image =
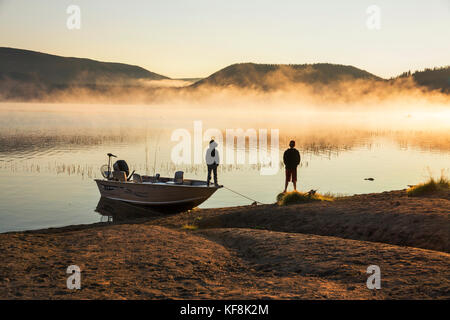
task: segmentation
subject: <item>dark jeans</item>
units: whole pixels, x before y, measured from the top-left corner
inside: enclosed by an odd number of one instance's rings
[[[207,184],[209,185],[211,178],[211,171],[213,172],[214,178],[214,183],[217,184],[217,170],[218,164],[213,164],[209,165],[209,164],[207,165],[208,169]]]

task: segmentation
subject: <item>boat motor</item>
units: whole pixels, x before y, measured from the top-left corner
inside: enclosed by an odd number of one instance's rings
[[[103,165],[100,169],[102,176],[107,179],[110,179],[111,175],[111,157],[117,157],[117,156],[111,153],[109,153],[107,154],[108,158],[108,163],[107,165]]]
[[[100,170],[104,178],[108,179],[109,180],[113,179],[117,180],[120,175],[120,172],[123,172],[125,174],[125,178],[119,178],[120,180],[129,181],[135,172],[135,169],[130,175],[128,164],[123,160],[117,160],[113,165],[111,169],[111,158],[113,157],[117,157],[117,156],[111,153],[107,153],[108,159],[108,165],[103,165]]]
[[[125,173],[128,178],[130,171],[129,173],[129,169],[128,165],[125,160],[118,160],[114,163],[113,167],[114,171],[121,171],[125,172]]]

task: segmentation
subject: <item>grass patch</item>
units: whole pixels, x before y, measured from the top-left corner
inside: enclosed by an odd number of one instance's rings
[[[189,230],[193,231],[198,229],[198,226],[190,224],[184,224],[181,228],[185,230]]]
[[[334,201],[334,198],[330,196],[327,196],[316,193],[315,194],[298,192],[299,191],[292,191],[294,192],[281,193],[277,195],[277,204],[282,206],[287,205],[293,204],[304,203],[319,201]]]
[[[407,196],[413,197],[429,195],[442,191],[450,190],[450,180],[442,174],[439,180],[435,179],[432,177],[427,181],[407,189]]]
[[[328,192],[323,194],[324,197],[330,198],[334,200],[339,200],[345,198],[352,196],[351,195],[343,193],[336,193]]]

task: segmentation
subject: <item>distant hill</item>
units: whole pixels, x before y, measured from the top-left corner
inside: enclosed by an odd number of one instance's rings
[[[324,63],[312,64],[291,65],[273,64],[240,63],[231,65],[193,84],[192,87],[211,86],[215,86],[224,87],[231,86],[243,88],[250,88],[268,90],[280,88],[286,85],[298,83],[319,84],[329,84],[333,82],[343,80],[361,79],[384,80],[366,71],[350,66]]]
[[[344,80],[367,80],[384,81],[388,84],[396,85],[396,79],[411,77],[417,85],[427,89],[439,90],[445,93],[450,93],[450,67],[437,68],[414,72],[406,72],[398,77],[387,80],[352,66],[326,63],[308,64],[266,64],[244,63],[234,64],[218,71],[203,79],[194,78],[172,79],[137,66],[119,63],[103,62],[88,59],[59,56],[27,50],[0,47],[0,100],[35,100],[71,93],[71,98],[78,99],[77,93],[82,91],[97,96],[109,97],[113,93],[117,96],[125,92],[132,96],[136,94],[152,99],[156,96],[162,97],[166,94],[170,95],[198,88],[218,87],[219,88],[230,87],[261,90],[267,91],[281,89],[288,89],[292,86],[304,84],[310,85],[314,89],[312,93],[320,96],[335,91],[349,91],[347,95],[354,97],[371,92],[372,82],[361,86],[361,93],[353,92],[354,87],[340,87],[332,85]]]
[[[203,79],[204,78],[177,78],[173,80],[180,80],[194,83],[199,81]]]
[[[68,57],[64,57],[32,51],[12,48],[0,47],[0,83],[14,83],[7,87],[19,93],[23,91],[23,86],[33,87],[36,92],[36,87],[42,90],[51,90],[55,88],[64,88],[70,86],[86,86],[123,85],[139,79],[150,80],[161,80],[170,78],[149,71],[140,67],[121,63],[102,62],[89,59]]]
[[[428,68],[422,71],[417,71],[413,73],[409,71],[402,74],[397,78],[412,77],[417,84],[434,90],[439,90],[446,93],[450,93],[450,66],[445,66],[447,67],[435,68],[432,69]]]

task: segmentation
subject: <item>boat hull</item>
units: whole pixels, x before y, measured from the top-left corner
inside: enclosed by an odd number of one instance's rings
[[[199,205],[208,199],[220,187],[208,187],[206,185],[188,185],[178,184],[156,183],[143,183],[123,182],[107,180],[103,180],[95,179],[101,196],[109,199],[123,201],[139,205],[149,206],[159,211],[163,211],[172,212],[189,210]]]

